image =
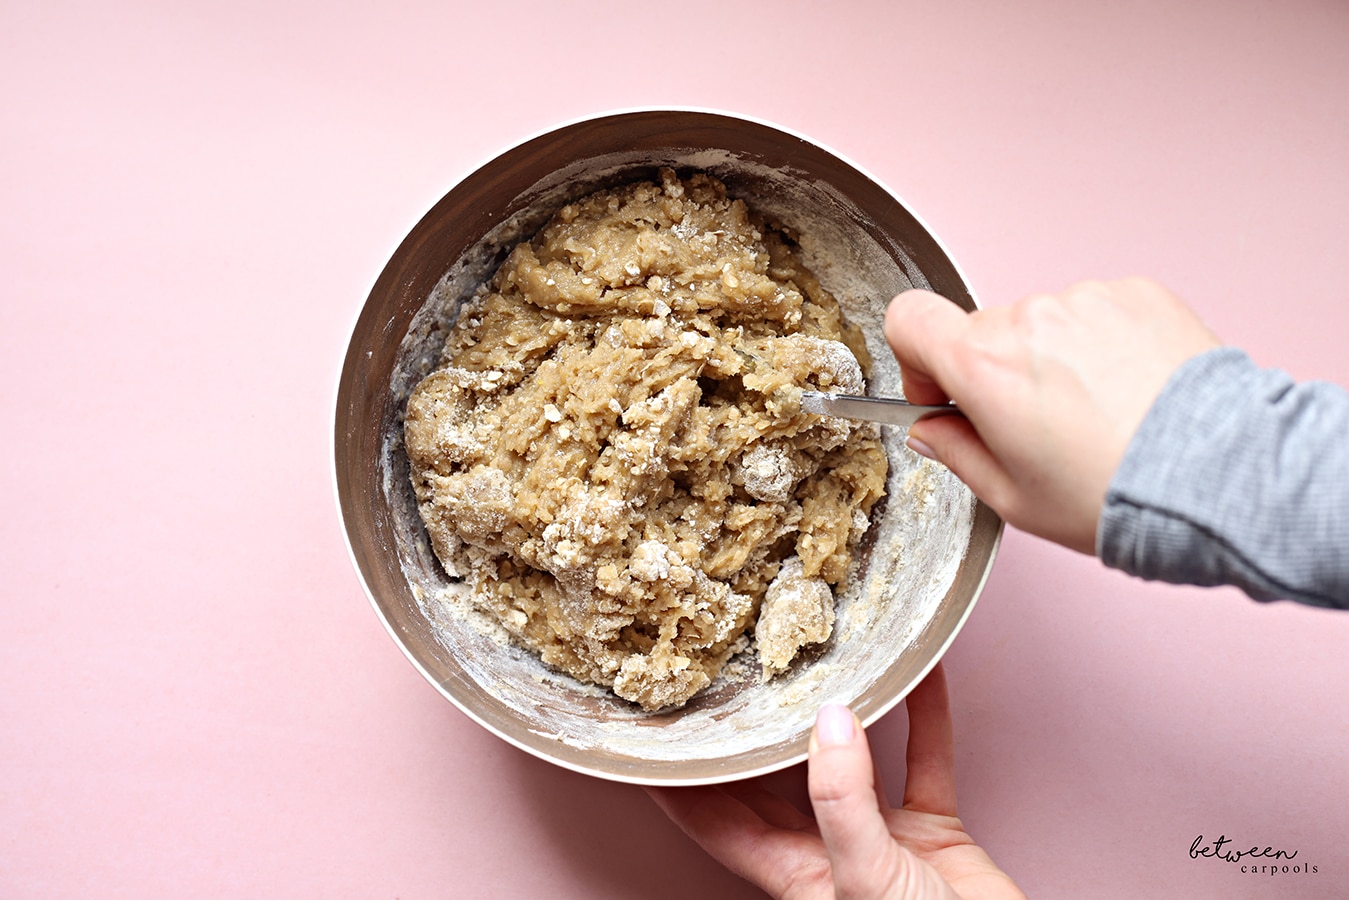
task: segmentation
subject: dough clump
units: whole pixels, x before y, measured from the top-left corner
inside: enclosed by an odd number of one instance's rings
[[[888,463],[875,427],[800,412],[803,388],[862,393],[866,347],[833,298],[803,265],[787,230],[763,221],[713,177],[662,170],[659,180],[602,191],[563,207],[533,240],[516,245],[485,290],[463,308],[447,339],[441,366],[416,386],[408,402],[404,434],[414,487],[433,548],[450,576],[466,580],[474,602],[550,665],[651,710],[680,706],[711,682],[752,632],[766,678],[786,669],[802,645],[826,641],[832,628],[834,591],[842,585],[873,505],[883,494]]]

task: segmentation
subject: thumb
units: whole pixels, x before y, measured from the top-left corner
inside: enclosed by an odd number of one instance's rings
[[[894,840],[881,812],[875,786],[874,768],[865,733],[853,713],[845,706],[830,703],[820,710],[811,740],[808,768],[809,795],[829,861],[837,898],[956,896],[937,876]]]
[[[956,304],[938,294],[921,290],[910,290],[896,296],[887,308],[883,324],[883,333],[900,367],[905,398],[915,403],[938,404],[945,402],[949,394],[950,366],[953,350],[963,342],[970,326],[968,314]]]

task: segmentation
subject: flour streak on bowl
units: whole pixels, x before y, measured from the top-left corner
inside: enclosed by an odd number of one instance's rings
[[[731,193],[798,234],[806,262],[865,334],[874,363],[869,391],[898,396],[900,374],[880,334],[885,305],[896,292],[911,286],[931,288],[970,309],[976,304],[954,264],[925,227],[888,190],[830,151],[771,125],[723,114],[681,110],[649,110],[603,116],[567,125],[507,150],[459,184],[408,235],[373,288],[353,334],[339,386],[334,448],[338,494],[352,556],[375,607],[410,660],[441,692],[475,720],[517,746],[562,766],[607,778],[639,783],[686,784],[725,781],[782,768],[803,759],[815,711],[823,701],[847,702],[869,723],[894,706],[940,658],[972,609],[996,552],[1002,522],[949,473],[903,448],[903,433],[887,429],[888,494],[873,511],[870,530],[839,601],[834,637],[770,683],[760,683],[753,663],[737,666],[680,710],[650,715],[600,689],[551,671],[467,603],[467,587],[448,575],[435,558],[417,512],[402,444],[402,415],[410,389],[438,364],[441,346],[460,306],[482,287],[510,247],[533,234],[563,204],[598,188],[653,175],[660,166],[705,171],[725,181]]]

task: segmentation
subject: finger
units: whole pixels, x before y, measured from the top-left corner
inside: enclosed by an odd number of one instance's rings
[[[839,896],[858,896],[869,886],[891,883],[912,858],[897,848],[879,808],[875,787],[874,768],[865,734],[856,718],[845,706],[830,705],[821,709],[812,738],[808,769],[809,793],[822,839],[828,852],[835,888]]]
[[[909,718],[909,734],[906,758],[907,772],[903,803],[904,808],[953,817],[957,815],[953,731],[944,669],[940,663],[913,690],[906,699]]]
[[[768,824],[779,828],[797,830],[807,828],[814,824],[814,820],[799,809],[791,802],[784,797],[765,788],[753,780],[722,784],[722,790],[746,806]]]
[[[906,442],[911,449],[946,466],[980,498],[1004,516],[1014,494],[1015,482],[1000,461],[987,446],[969,419],[956,416],[939,416],[920,421],[910,428]]]
[[[647,787],[646,792],[676,825],[728,870],[775,896],[779,896],[786,880],[801,864],[800,834],[779,830],[768,824],[741,802],[716,787]]]
[[[884,334],[900,366],[905,397],[915,403],[936,404],[945,403],[949,395],[945,361],[950,347],[959,341],[968,325],[966,312],[947,299],[929,291],[909,290],[896,296],[888,306],[884,321]]]

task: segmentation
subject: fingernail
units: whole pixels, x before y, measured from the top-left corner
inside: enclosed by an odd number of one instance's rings
[[[937,457],[931,447],[922,441],[910,436],[906,440],[906,445],[915,452],[924,457],[931,460],[937,461]]]
[[[850,709],[843,704],[827,704],[821,708],[817,715],[816,728],[817,743],[821,746],[831,746],[849,744],[855,736],[855,719]]]

